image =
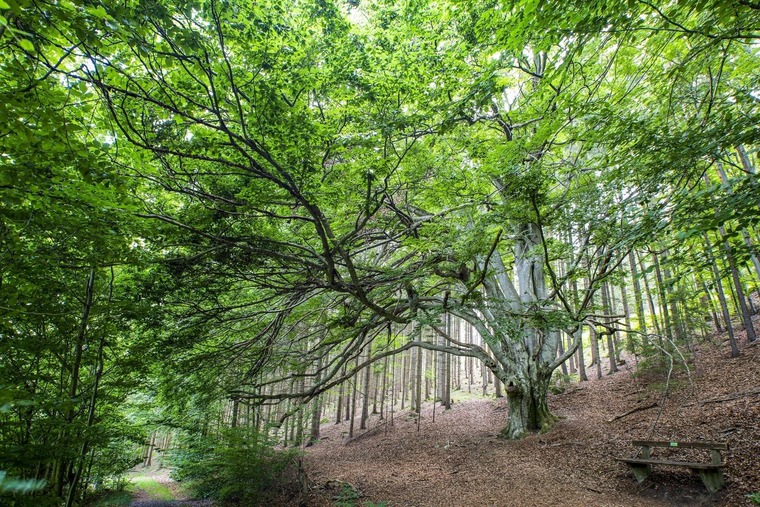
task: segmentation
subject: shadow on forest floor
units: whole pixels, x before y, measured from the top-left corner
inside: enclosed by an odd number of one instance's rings
[[[433,423],[431,403],[423,407],[420,424],[406,412],[395,412],[393,424],[373,418],[366,438],[355,438],[346,445],[342,436],[348,423],[323,425],[321,443],[307,450],[303,461],[312,487],[304,506],[334,506],[335,485],[347,484],[360,493],[360,502],[387,502],[390,507],[549,506],[752,506],[749,495],[760,488],[760,472],[755,461],[760,454],[760,395],[753,394],[760,376],[760,346],[743,343],[741,358],[729,359],[727,345],[717,341],[700,344],[690,366],[693,391],[684,371],[675,372],[666,399],[661,388],[653,389],[651,375],[634,375],[631,361],[621,372],[588,382],[568,386],[564,393],[550,396],[551,411],[562,418],[549,433],[532,435],[520,441],[506,441],[496,438],[507,419],[505,399],[463,399],[444,412],[439,406]],[[636,451],[630,442],[637,439],[728,442],[730,451],[724,453],[726,487],[714,495],[707,492],[698,476],[680,468],[655,467],[651,476],[639,485],[624,464],[614,461],[615,457],[631,457]],[[652,410],[627,411],[655,404]]]

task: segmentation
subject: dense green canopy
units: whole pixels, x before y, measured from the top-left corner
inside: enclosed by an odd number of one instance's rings
[[[545,395],[552,372],[574,353],[586,325],[609,333],[621,327],[595,297],[605,284],[624,285],[634,250],[663,256],[670,301],[687,308],[731,276],[738,289],[754,278],[759,210],[756,172],[760,117],[760,8],[752,2],[544,1],[350,1],[256,2],[159,0],[121,2],[0,0],[0,421],[0,464],[11,476],[46,480],[50,502],[78,503],[83,484],[97,484],[130,465],[130,439],[140,439],[143,423],[193,426],[192,407],[213,411],[224,398],[261,403],[284,398],[307,404],[372,362],[414,346],[478,358],[511,390],[508,438],[552,424]],[[440,323],[446,313],[474,325],[485,344],[463,343]],[[143,420],[124,419],[132,404],[147,398],[167,407]],[[678,335],[686,326],[676,313],[659,335]],[[405,342],[388,341],[390,329],[403,330]],[[574,337],[565,352],[558,351],[563,335]]]

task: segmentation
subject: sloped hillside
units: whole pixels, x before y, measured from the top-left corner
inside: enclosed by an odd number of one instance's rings
[[[433,423],[432,405],[425,406],[419,426],[407,412],[394,414],[393,424],[373,419],[368,434],[345,444],[346,425],[324,425],[322,443],[307,450],[304,460],[311,487],[307,505],[332,505],[348,496],[355,505],[385,501],[390,506],[420,507],[445,505],[458,506],[674,506],[731,506],[752,505],[749,494],[760,490],[760,345],[743,345],[741,358],[729,359],[726,346],[717,339],[694,348],[689,370],[676,367],[667,383],[667,367],[637,371],[630,359],[620,373],[569,387],[549,400],[553,411],[562,418],[549,433],[533,435],[521,441],[509,442],[495,438],[505,420],[506,400],[461,400],[445,413],[438,406]],[[613,457],[633,456],[636,451],[629,443],[635,439],[727,441],[731,449],[724,454],[726,487],[715,495],[708,494],[697,475],[683,469],[656,468],[649,479],[638,485],[631,472]],[[697,453],[693,459],[707,461],[709,456]],[[690,456],[681,450],[678,459]]]

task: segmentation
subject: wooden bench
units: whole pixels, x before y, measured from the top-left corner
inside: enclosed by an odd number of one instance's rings
[[[681,442],[659,441],[633,441],[632,445],[640,447],[640,457],[634,458],[614,458],[618,461],[626,463],[633,472],[639,483],[643,482],[649,475],[651,471],[651,465],[660,465],[684,467],[688,468],[699,473],[701,479],[709,492],[713,493],[719,490],[724,484],[722,468],[723,466],[720,451],[727,451],[729,446],[725,443],[707,442]],[[711,462],[707,463],[676,461],[665,459],[651,459],[651,451],[652,447],[665,447],[673,449],[703,449],[711,451]]]

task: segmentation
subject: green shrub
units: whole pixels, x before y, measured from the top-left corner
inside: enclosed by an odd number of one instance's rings
[[[361,492],[357,491],[354,487],[349,484],[343,484],[339,492],[333,496],[334,507],[387,507],[388,503],[384,501],[379,502],[365,501],[360,504],[358,502],[363,496]]]
[[[754,505],[756,505],[760,506],[760,492],[755,492],[748,495],[747,496],[752,503]]]
[[[131,505],[133,500],[131,494],[126,491],[101,491],[93,497],[89,499],[86,505],[93,507],[127,507]]]
[[[297,451],[277,450],[265,437],[256,431],[241,428],[227,430],[217,436],[189,438],[181,448],[173,451],[168,456],[169,462],[175,469],[174,473],[175,479],[187,482],[186,486],[195,498],[210,499],[227,504],[264,505],[276,495],[297,494],[299,490],[300,469]]]
[[[553,394],[560,394],[564,393],[568,385],[578,382],[579,377],[577,373],[569,374],[565,374],[560,371],[562,370],[554,370],[549,387],[549,391]]]
[[[361,493],[348,484],[343,484],[340,490],[333,498],[335,507],[355,507],[357,502],[361,497]]]
[[[55,500],[46,496],[40,496],[39,494],[45,485],[45,481],[41,480],[25,479],[20,479],[8,476],[5,471],[0,470],[0,505],[4,507],[22,507],[31,506],[40,507],[55,506]]]

